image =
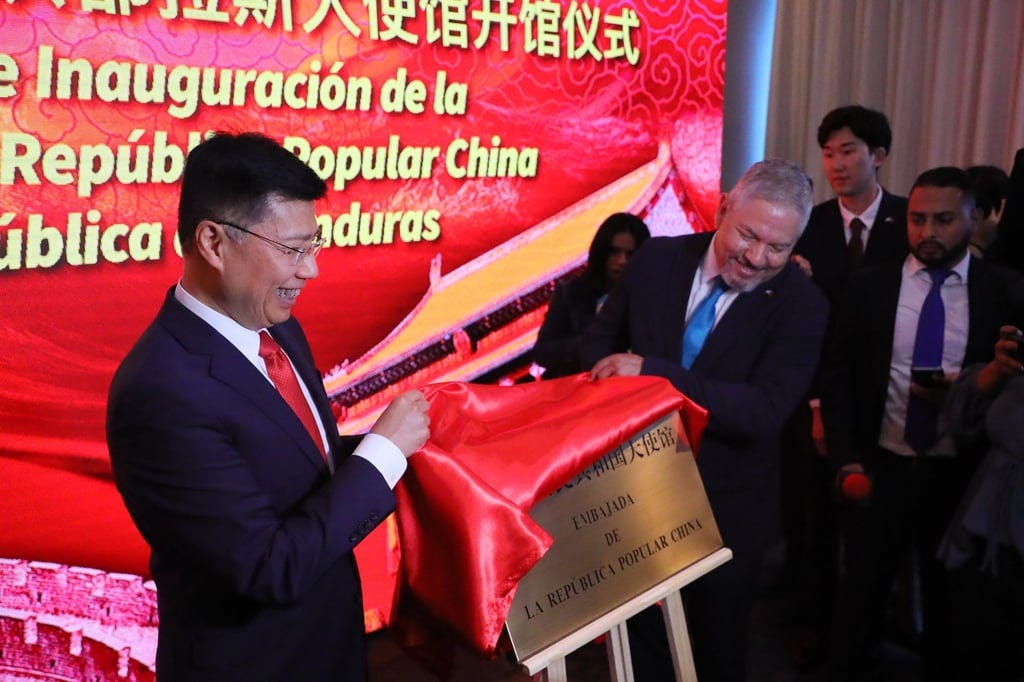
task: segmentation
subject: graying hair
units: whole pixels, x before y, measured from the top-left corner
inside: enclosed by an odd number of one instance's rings
[[[725,204],[727,209],[743,199],[760,199],[773,204],[781,204],[792,208],[801,216],[800,231],[801,235],[806,226],[813,204],[813,181],[797,163],[783,159],[773,158],[757,162],[747,169],[726,197]]]

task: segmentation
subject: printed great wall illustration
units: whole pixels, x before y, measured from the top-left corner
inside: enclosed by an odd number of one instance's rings
[[[152,682],[155,678],[157,607],[155,585],[138,576],[105,572],[100,570],[49,563],[0,558],[0,682],[47,681],[105,682],[111,680],[135,682]]]

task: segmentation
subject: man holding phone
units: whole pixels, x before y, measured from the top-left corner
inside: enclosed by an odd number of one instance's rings
[[[853,678],[866,666],[872,638],[881,633],[886,604],[896,571],[908,552],[916,552],[921,579],[925,680],[940,672],[949,623],[941,567],[935,559],[936,546],[968,479],[974,462],[957,454],[938,416],[952,380],[966,364],[989,361],[1001,325],[1008,319],[1007,285],[1015,275],[970,256],[967,248],[978,216],[970,180],[962,169],[942,166],[922,173],[911,188],[907,217],[907,235],[911,253],[905,259],[862,269],[852,275],[837,311],[837,332],[825,358],[822,411],[829,448],[842,476],[858,471],[872,478],[871,498],[866,505],[848,511],[844,526],[846,569],[838,600],[830,661],[832,680]]]

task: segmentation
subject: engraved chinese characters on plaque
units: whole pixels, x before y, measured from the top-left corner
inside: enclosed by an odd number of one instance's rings
[[[520,582],[505,624],[518,660],[527,658],[722,547],[722,542],[678,414],[672,412],[601,458],[531,510],[531,517],[555,539],[551,548]]]

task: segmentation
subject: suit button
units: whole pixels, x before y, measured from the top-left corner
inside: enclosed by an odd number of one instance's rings
[[[349,535],[349,541],[355,543],[359,538],[360,537],[356,534],[354,533]]]

